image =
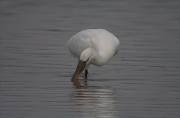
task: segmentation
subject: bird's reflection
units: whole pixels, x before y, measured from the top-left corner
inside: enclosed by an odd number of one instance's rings
[[[74,109],[75,111],[80,113],[81,114],[83,118],[96,118],[94,117],[101,118],[113,118],[115,109],[114,107],[115,101],[114,102],[113,92],[111,89],[107,89],[99,86],[88,86],[87,81],[84,81],[82,85],[82,83],[74,83],[74,84],[76,87],[76,89],[73,95],[73,99],[75,103],[75,107]]]

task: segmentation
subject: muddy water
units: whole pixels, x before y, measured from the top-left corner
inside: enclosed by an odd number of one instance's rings
[[[180,2],[177,0],[135,0],[113,0],[109,1],[105,0],[88,0],[84,1],[80,0],[22,0],[1,0],[0,3],[0,117],[3,118],[121,118],[180,118],[180,21]],[[121,43],[118,54],[106,65],[102,67],[90,66],[88,81],[86,82],[82,80],[82,87],[76,88],[70,81],[73,72],[77,62],[69,53],[65,45],[70,36],[81,30],[88,28],[105,28],[112,32],[120,39]]]

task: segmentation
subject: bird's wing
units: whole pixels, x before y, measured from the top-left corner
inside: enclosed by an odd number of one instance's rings
[[[69,49],[69,50],[74,56],[79,58],[80,55],[83,50],[89,47],[91,47],[91,42],[90,37],[84,36],[80,35],[82,36],[76,35],[75,35],[68,41],[67,45]]]

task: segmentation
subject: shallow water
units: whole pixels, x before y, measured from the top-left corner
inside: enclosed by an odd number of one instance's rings
[[[180,118],[180,22],[180,4],[179,0],[120,0],[113,0],[109,1],[105,0],[63,0],[2,0],[0,2],[0,84],[0,118],[84,118],[163,118]],[[105,28],[112,32],[120,39],[121,43],[118,54],[106,65],[101,67],[90,66],[88,81],[86,82],[82,80],[83,87],[77,88],[70,82],[71,77],[77,62],[69,53],[65,45],[67,41],[72,35],[81,30],[87,28]]]

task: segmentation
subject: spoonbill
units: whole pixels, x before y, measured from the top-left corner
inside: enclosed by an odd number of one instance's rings
[[[87,80],[88,70],[88,66],[91,64],[98,66],[101,66],[107,63],[111,58],[117,54],[120,42],[118,38],[110,32],[104,29],[85,29],[87,30],[83,30],[72,36],[68,42],[67,41],[67,46],[71,54],[78,58],[78,64],[74,73],[72,77],[72,81],[79,81],[80,79],[80,75],[85,69],[85,77]]]

